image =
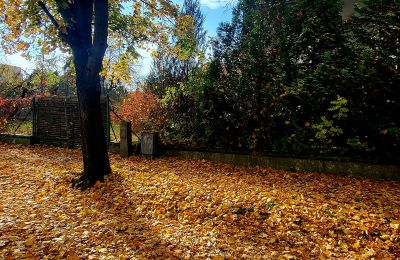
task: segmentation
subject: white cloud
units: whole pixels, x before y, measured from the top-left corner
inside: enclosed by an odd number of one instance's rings
[[[138,52],[141,56],[141,67],[142,65],[140,72],[140,76],[145,77],[148,75],[151,69],[152,63],[152,58],[150,54],[150,51],[142,50],[144,49],[139,49]]]
[[[38,65],[39,60],[40,56],[34,57],[31,59],[27,59],[23,57],[22,53],[17,53],[10,55],[4,53],[4,52],[0,51],[0,64],[6,64],[16,66],[22,69],[27,73],[31,73]],[[68,55],[58,50],[57,50],[46,56],[45,57],[46,60],[51,61],[51,67],[47,68],[55,71],[62,72],[65,64],[66,59]]]
[[[35,67],[33,63],[33,62],[30,61],[21,56],[21,54],[20,54],[16,53],[18,54],[8,55],[3,54],[2,56],[3,56],[0,63],[8,64],[11,65],[16,66],[21,68],[27,72],[31,72]]]
[[[227,5],[232,3],[234,1],[230,0],[200,0],[201,5],[205,6],[211,9],[217,9],[222,7],[226,7]]]

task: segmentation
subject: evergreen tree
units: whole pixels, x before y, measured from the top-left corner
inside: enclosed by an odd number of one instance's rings
[[[181,10],[179,16],[183,18],[190,17],[189,19],[192,23],[188,30],[182,35],[177,34],[172,37],[173,44],[177,47],[179,53],[171,53],[164,50],[164,46],[160,46],[156,56],[153,60],[153,65],[150,73],[146,81],[147,88],[149,89],[159,96],[165,93],[166,88],[175,85],[179,82],[187,82],[190,76],[199,66],[206,50],[206,32],[204,29],[203,25],[205,17],[201,11],[199,0],[185,0]],[[187,19],[182,20],[187,21]]]
[[[193,48],[183,60],[178,60],[177,62],[178,70],[176,74],[181,76],[181,80],[184,82],[188,81],[190,74],[198,67],[203,56],[206,50],[206,32],[203,26],[204,20],[205,18],[200,8],[200,0],[185,0],[183,4],[182,9],[180,13],[181,16],[188,16],[192,17],[193,21],[193,30],[192,35],[189,40],[193,40]],[[184,44],[188,39],[184,40],[177,38],[177,44],[180,45]]]

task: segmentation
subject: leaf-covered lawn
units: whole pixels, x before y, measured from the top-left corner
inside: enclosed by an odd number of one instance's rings
[[[41,259],[46,258],[72,259],[89,258],[97,259],[134,258],[209,258],[213,259],[234,258],[336,258],[393,258],[400,257],[399,199],[400,183],[313,173],[292,173],[264,168],[249,168],[199,161],[187,161],[174,158],[165,158],[154,160],[136,157],[126,159],[111,155],[113,173],[105,183],[98,183],[95,188],[84,191],[75,190],[68,185],[81,168],[80,151],[57,148],[28,147],[0,144],[0,258],[20,259],[24,257]]]

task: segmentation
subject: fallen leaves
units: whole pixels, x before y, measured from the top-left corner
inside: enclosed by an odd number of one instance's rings
[[[152,160],[137,157],[123,158],[111,155],[113,173],[105,182],[96,184],[94,188],[82,192],[71,188],[69,183],[81,169],[80,151],[36,146],[28,147],[0,144],[0,258],[53,258],[57,259],[108,258],[204,258],[215,259],[238,258],[361,258],[400,258],[399,243],[399,218],[400,200],[398,194],[400,183],[313,173],[291,173],[258,167],[248,168],[202,161],[189,161],[167,158]]]

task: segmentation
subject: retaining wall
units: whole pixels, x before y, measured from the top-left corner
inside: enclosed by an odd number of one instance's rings
[[[390,179],[400,179],[400,166],[394,165],[387,165],[358,162],[343,162],[337,161],[296,158],[269,156],[250,155],[229,153],[193,151],[166,149],[163,155],[170,156],[174,156],[186,159],[196,159],[201,160],[203,159],[215,162],[232,164],[244,166],[257,166],[270,167],[276,169],[299,172],[304,171],[328,173],[343,175],[366,176],[366,177]],[[26,145],[32,145],[32,136],[22,135],[14,135],[0,134],[0,140],[5,142]],[[110,153],[119,153],[119,142],[111,142],[109,148]]]
[[[8,143],[18,144],[25,145],[32,145],[33,143],[33,139],[32,135],[23,135],[17,134],[13,135],[7,134],[0,134],[0,141],[2,141]]]
[[[322,160],[295,158],[251,155],[235,154],[211,152],[183,151],[184,150],[166,150],[165,153],[168,156],[175,156],[187,159],[203,159],[221,163],[227,163],[245,166],[261,166],[290,171],[304,171],[330,173],[344,175],[366,176],[375,178],[394,179],[400,179],[400,166],[375,164],[356,162],[345,162]]]

